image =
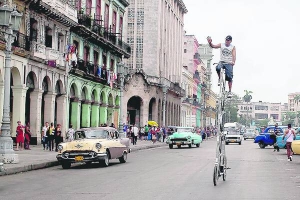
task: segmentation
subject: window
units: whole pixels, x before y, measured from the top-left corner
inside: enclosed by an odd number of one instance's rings
[[[57,47],[58,49],[57,50],[62,53],[64,50],[64,35],[62,33],[58,33]]]
[[[103,64],[103,68],[106,69],[107,61],[106,55],[104,55],[102,56]]]
[[[30,18],[30,41],[37,41],[37,24],[38,24],[36,20],[32,18]]]
[[[93,0],[86,0],[86,15],[90,16],[91,15],[92,1]]]
[[[123,25],[123,18],[121,15],[119,22],[119,32],[122,39]]]
[[[109,5],[106,4],[105,6],[104,21],[104,26],[108,31],[109,25]]]
[[[111,59],[110,66],[110,71],[114,71],[114,61],[115,60]]]
[[[80,11],[82,7],[81,6],[82,3],[81,0],[77,0],[76,5],[77,10]]]
[[[88,62],[89,60],[89,55],[90,51],[89,53],[89,47],[85,46],[84,49],[83,58],[85,62]]]
[[[99,24],[100,24],[101,16],[101,0],[97,0],[96,3],[96,17],[95,15],[96,23]]]
[[[117,17],[117,12],[115,11],[113,11],[113,15],[112,24],[113,22],[112,27],[112,32],[115,33],[116,33],[116,25],[117,21],[116,23]]]
[[[97,70],[98,66],[99,54],[97,51],[94,51],[94,74],[96,75]]]
[[[184,53],[187,53],[187,49],[184,49]]]
[[[268,106],[255,106],[255,110],[268,110]]]
[[[45,30],[45,46],[51,48],[52,48],[52,29],[50,27],[46,27]]]
[[[268,114],[259,113],[255,113],[255,118],[260,120],[261,119],[268,119]]]

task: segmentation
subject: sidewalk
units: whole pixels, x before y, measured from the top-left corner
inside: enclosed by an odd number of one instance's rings
[[[43,149],[42,145],[39,145],[35,146],[30,146],[31,150],[16,151],[15,153],[19,155],[19,163],[17,164],[4,164],[4,171],[0,172],[0,176],[13,174],[35,170],[51,167],[56,166],[58,165],[58,161],[56,159],[57,152],[53,151],[51,152]],[[160,147],[167,145],[165,143],[157,142],[156,144],[152,144],[152,142],[148,141],[141,141],[137,140],[137,145],[133,146],[132,143],[130,147],[132,151],[133,152],[141,150]]]

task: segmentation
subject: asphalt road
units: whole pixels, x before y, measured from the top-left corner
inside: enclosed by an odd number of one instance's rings
[[[64,171],[60,166],[26,173],[0,177],[0,200],[17,200],[21,199],[40,200],[88,200],[92,199],[111,200],[214,200],[252,199],[292,200],[300,198],[300,156],[294,156],[293,162],[288,162],[284,151],[277,153],[270,148],[260,149],[251,141],[246,141],[241,145],[227,145],[228,164],[231,168],[228,172],[226,183],[220,179],[217,187],[213,186],[212,178],[214,163],[216,141],[212,140],[203,142],[200,148],[169,149],[166,147],[132,153],[128,157],[128,163],[121,164],[116,160],[107,168],[103,168],[96,165],[89,167],[85,165],[76,166]]]

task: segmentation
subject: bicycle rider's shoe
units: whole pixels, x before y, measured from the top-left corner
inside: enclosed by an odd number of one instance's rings
[[[228,98],[232,98],[233,96],[232,92],[228,92],[227,97]]]
[[[220,86],[220,79],[218,79],[218,86]]]

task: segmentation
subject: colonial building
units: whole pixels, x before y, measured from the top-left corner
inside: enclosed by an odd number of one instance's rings
[[[67,125],[65,112],[67,96],[66,95],[67,71],[64,58],[65,48],[69,38],[69,29],[77,23],[77,12],[74,6],[59,0],[45,1],[27,1],[26,4],[22,1],[15,1],[18,11],[23,13],[23,22],[14,44],[14,51],[16,56],[13,57],[11,88],[11,111],[12,135],[14,138],[17,120],[21,120],[23,124],[29,121],[32,134],[32,143],[40,143],[41,131],[42,126],[46,121],[62,124],[62,129],[64,133]],[[2,110],[2,102],[0,106]]]
[[[205,123],[206,121],[206,126],[215,126],[216,124],[216,106],[217,96],[212,90],[208,90],[209,94],[206,102],[206,116]]]
[[[200,76],[198,69],[198,65],[202,62],[200,56],[198,52],[199,44],[195,36],[193,35],[184,35],[183,56],[183,62],[182,83],[182,87],[186,90],[186,95],[182,102],[182,107],[181,126],[200,126],[200,119],[201,117],[200,112],[201,91],[199,95]]]
[[[131,45],[132,55],[127,63],[130,68],[130,72],[126,79],[124,101],[128,105],[124,107],[122,119],[124,123],[132,124],[145,125],[148,120],[155,120],[161,125],[180,125],[181,99],[184,95],[184,90],[180,87],[182,69],[183,37],[184,15],[188,12],[182,0],[130,0],[128,10],[125,19],[128,26],[126,33],[128,43]]]
[[[68,114],[69,118],[68,122],[76,128],[87,127],[96,127],[101,125],[114,123],[117,128],[119,121],[119,116],[120,96],[117,82],[118,78],[117,71],[117,64],[121,62],[122,56],[129,58],[131,53],[130,46],[123,41],[123,21],[126,7],[128,6],[128,2],[124,0],[116,0],[112,1],[100,0],[89,0],[87,1],[79,1],[77,5],[78,15],[78,25],[71,28],[71,41],[68,54],[69,65],[71,69],[68,84],[69,92],[69,99]]]
[[[293,93],[289,93],[288,96],[288,110],[292,112],[296,111],[300,111],[300,92],[297,92]]]

